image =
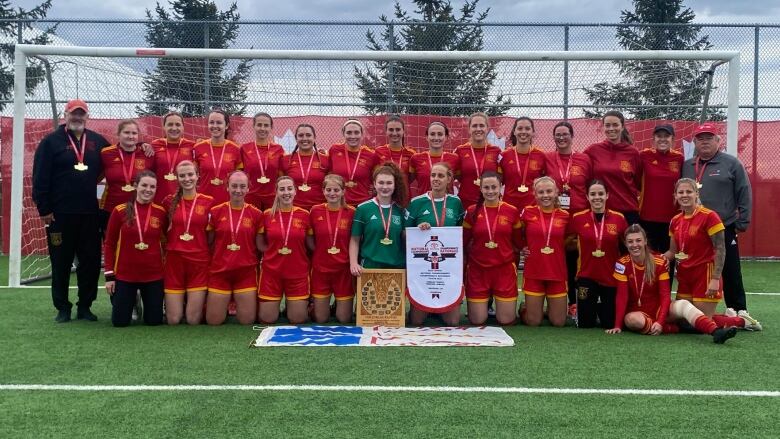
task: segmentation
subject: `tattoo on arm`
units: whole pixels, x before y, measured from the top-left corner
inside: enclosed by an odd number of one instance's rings
[[[722,230],[711,236],[711,238],[715,251],[715,258],[713,272],[712,274],[714,278],[720,278],[725,261],[726,250],[725,245],[725,236],[723,230]]]

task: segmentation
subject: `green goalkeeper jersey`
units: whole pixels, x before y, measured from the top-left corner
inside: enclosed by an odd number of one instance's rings
[[[412,199],[407,209],[408,213],[407,224],[408,227],[413,227],[425,222],[429,223],[433,227],[456,226],[461,226],[464,215],[464,210],[461,201],[457,196],[448,194],[443,198],[432,201],[427,193],[418,196]]]
[[[395,203],[389,206],[380,206],[375,198],[364,202],[357,206],[353,221],[351,235],[361,237],[360,250],[358,262],[365,268],[405,268],[405,263],[403,233],[406,220],[406,211]]]

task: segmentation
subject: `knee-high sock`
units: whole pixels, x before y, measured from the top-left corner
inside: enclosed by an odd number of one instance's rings
[[[700,332],[706,334],[710,334],[715,331],[719,326],[711,319],[702,314],[697,318],[693,324],[696,329]]]
[[[745,323],[743,319],[739,317],[731,317],[721,314],[716,314],[712,316],[712,320],[716,323],[718,327],[736,327],[743,328]]]

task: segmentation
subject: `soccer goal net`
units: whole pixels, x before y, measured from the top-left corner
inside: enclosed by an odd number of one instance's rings
[[[14,286],[50,275],[46,234],[31,197],[33,155],[38,144],[61,120],[65,101],[75,98],[86,100],[90,106],[88,127],[115,143],[117,122],[131,117],[138,120],[144,142],[163,136],[160,115],[174,109],[185,114],[185,136],[194,140],[208,137],[204,116],[210,108],[221,107],[231,114],[229,137],[240,144],[254,139],[251,115],[265,111],[274,117],[273,136],[289,152],[295,145],[295,126],[304,122],[315,127],[318,146],[326,149],[332,144],[342,142],[341,126],[350,117],[363,121],[367,146],[387,144],[384,123],[389,112],[401,115],[405,123],[405,144],[417,150],[427,150],[426,128],[432,120],[446,123],[451,134],[444,148],[450,150],[468,139],[467,115],[481,110],[491,115],[489,141],[501,147],[507,146],[514,117],[527,116],[535,119],[535,144],[546,151],[553,151],[553,124],[566,119],[575,127],[574,148],[576,152],[602,139],[599,115],[612,108],[624,112],[637,148],[650,147],[653,127],[662,121],[672,123],[677,131],[677,148],[684,148],[701,114],[722,122],[730,152],[736,152],[739,52],[700,51],[516,52],[292,51],[76,47],[17,45],[14,108],[7,108],[2,119],[3,244],[9,258],[9,284]],[[51,68],[46,78],[26,78],[24,65],[32,57],[45,60]],[[40,79],[32,94],[24,94],[27,79]]]

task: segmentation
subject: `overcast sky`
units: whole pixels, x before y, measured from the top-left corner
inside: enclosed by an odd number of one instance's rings
[[[491,7],[489,21],[564,22],[619,22],[620,10],[633,7],[631,0],[601,0],[593,1],[571,0],[480,0],[480,8]],[[376,20],[380,14],[392,15],[394,1],[378,0],[237,0],[238,8],[242,18],[261,20]],[[684,4],[693,9],[698,22],[727,23],[780,23],[780,1],[772,0],[739,1],[731,0],[688,0]],[[154,8],[156,0],[111,0],[91,1],[86,9],[84,0],[55,0],[48,18],[102,18],[145,19],[145,10]],[[28,9],[38,4],[41,0],[15,0],[14,4]],[[215,0],[222,10],[233,2],[229,0]],[[409,10],[413,10],[412,2],[405,0],[400,3]],[[461,0],[453,0],[452,4],[457,7],[463,4]],[[168,0],[159,2],[167,6]]]

